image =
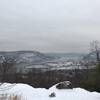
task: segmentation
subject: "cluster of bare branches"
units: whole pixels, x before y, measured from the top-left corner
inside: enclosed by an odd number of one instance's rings
[[[97,62],[100,62],[100,42],[96,40],[97,41],[92,41],[90,44],[90,51],[91,53],[95,53]]]

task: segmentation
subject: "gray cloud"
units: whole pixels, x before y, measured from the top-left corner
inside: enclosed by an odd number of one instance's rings
[[[100,38],[100,15],[99,11],[100,7],[100,1],[98,0],[0,0],[0,47],[1,45],[0,50],[23,50],[21,49],[30,50],[36,50],[44,52],[86,52],[88,49],[88,44],[93,40],[99,40]]]

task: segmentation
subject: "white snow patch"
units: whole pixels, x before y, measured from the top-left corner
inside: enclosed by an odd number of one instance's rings
[[[24,84],[15,84],[5,83],[1,85],[0,86],[0,94],[9,94],[22,95],[23,99],[21,100],[100,100],[100,93],[94,92],[90,92],[80,88],[68,89],[61,89],[63,90],[56,89],[56,85],[55,85],[49,89],[39,88],[34,88],[28,85]],[[49,97],[50,94],[54,92],[56,95],[56,97]]]

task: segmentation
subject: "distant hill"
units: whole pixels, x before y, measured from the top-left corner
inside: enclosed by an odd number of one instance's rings
[[[46,56],[48,55],[35,51],[13,51],[11,52],[0,52],[0,57],[4,56],[8,57],[13,58],[15,59],[17,64],[24,63],[30,64],[35,63],[44,62],[48,60],[51,60],[53,58],[50,56]]]
[[[46,55],[51,56],[57,59],[58,61],[58,59],[61,60],[71,60],[69,59],[74,60],[79,60],[79,59],[84,57],[86,54],[82,53],[49,53]]]

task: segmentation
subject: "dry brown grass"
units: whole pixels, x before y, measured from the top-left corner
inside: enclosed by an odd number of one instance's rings
[[[0,96],[0,100],[22,100],[22,99],[21,95],[16,95],[12,94],[14,95],[3,94],[1,95]]]

